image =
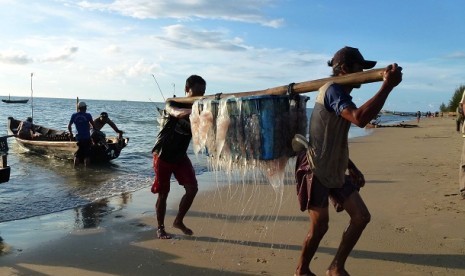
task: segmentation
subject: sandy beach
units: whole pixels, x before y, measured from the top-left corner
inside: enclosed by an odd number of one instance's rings
[[[114,198],[109,204],[122,207],[116,211],[103,215],[96,227],[74,228],[72,211],[18,221],[4,223],[3,227],[11,231],[0,230],[6,253],[0,256],[0,275],[293,275],[300,254],[301,244],[308,229],[308,215],[299,211],[292,172],[288,174],[282,191],[275,191],[266,181],[249,178],[242,182],[239,178],[229,180],[222,174],[207,173],[199,176],[200,192],[185,220],[186,224],[194,230],[194,237],[185,236],[170,226],[167,231],[177,235],[173,240],[158,240],[155,233],[154,204],[156,197],[150,193],[149,187],[126,196],[123,202]],[[374,129],[371,135],[350,140],[350,157],[365,174],[367,184],[360,192],[372,214],[372,219],[348,260],[346,268],[353,275],[465,275],[465,202],[458,194],[458,169],[463,139],[455,130],[455,118],[422,118],[418,127],[406,128],[395,127]],[[346,213],[337,213],[330,208],[330,228],[313,260],[311,270],[318,275],[324,274],[338,246],[342,232],[349,221]],[[170,197],[166,224],[171,225],[177,210],[178,198]],[[180,189],[177,184],[171,189]]]

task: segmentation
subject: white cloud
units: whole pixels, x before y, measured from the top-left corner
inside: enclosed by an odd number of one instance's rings
[[[447,59],[465,59],[465,52],[461,51],[457,51],[457,52],[452,53],[446,56]]]
[[[182,20],[209,19],[217,19],[257,24],[269,27],[277,28],[283,25],[284,19],[280,18],[276,19],[268,19],[262,14],[261,10],[270,6],[277,1],[269,0],[237,0],[233,1],[203,0],[172,0],[162,1],[140,0],[117,0],[110,3],[82,1],[77,4],[82,8],[107,12],[112,12],[139,19],[149,19],[170,18]]]
[[[78,47],[67,47],[60,52],[55,54],[50,55],[46,57],[41,60],[43,62],[59,62],[69,60],[71,59],[73,55],[77,53],[79,49]]]
[[[109,79],[118,78],[138,78],[142,76],[147,76],[156,70],[160,67],[156,64],[147,62],[142,59],[133,64],[122,64],[111,67],[107,67],[103,70],[100,73]]]
[[[121,47],[120,47],[116,45],[110,45],[104,49],[104,53],[109,54],[115,54],[120,53],[122,52]]]
[[[177,47],[187,49],[213,49],[227,51],[242,51],[246,49],[242,44],[241,46],[242,40],[238,38],[230,39],[227,38],[226,34],[218,31],[198,30],[194,30],[182,25],[171,25],[163,28],[164,34],[157,37],[158,39],[167,43],[174,47]]]
[[[138,77],[144,75],[148,75],[152,73],[157,66],[153,64],[146,63],[144,60],[141,60],[139,61],[128,69],[127,72],[127,76],[132,77]]]
[[[32,58],[31,58],[25,53],[21,51],[16,51],[9,50],[1,52],[0,53],[0,62],[2,63],[15,64],[28,64],[33,62]]]

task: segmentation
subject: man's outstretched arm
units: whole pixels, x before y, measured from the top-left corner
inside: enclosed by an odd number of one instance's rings
[[[382,85],[379,91],[370,99],[361,106],[357,108],[353,107],[347,107],[341,112],[341,116],[347,120],[360,127],[365,127],[380,111],[384,105],[386,100],[393,88],[397,86],[402,80],[402,68],[395,64],[388,65],[384,73],[384,80]]]

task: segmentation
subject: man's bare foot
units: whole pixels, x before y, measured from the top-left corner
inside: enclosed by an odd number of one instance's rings
[[[165,231],[164,227],[158,227],[157,231],[157,235],[158,239],[170,239],[173,237]]]
[[[185,235],[189,235],[189,236],[193,235],[193,231],[185,226],[182,222],[174,222],[173,225],[174,228],[177,228],[181,230]]]

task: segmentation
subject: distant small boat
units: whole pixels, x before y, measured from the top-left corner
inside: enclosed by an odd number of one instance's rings
[[[2,99],[2,102],[7,103],[27,103],[29,99],[13,100]]]
[[[9,99],[2,99],[2,102],[7,103],[26,103],[30,100],[28,99],[16,99],[18,100],[12,99],[14,100],[10,99],[10,95],[8,98]]]

